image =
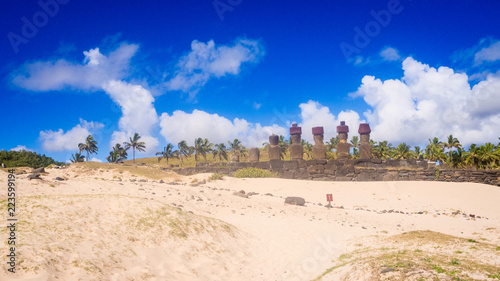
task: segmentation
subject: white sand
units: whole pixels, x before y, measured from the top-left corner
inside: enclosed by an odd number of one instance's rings
[[[115,172],[96,172],[85,175],[71,168],[66,170],[49,169],[43,181],[25,179],[25,174],[18,177],[18,212],[21,223],[18,230],[18,272],[14,275],[6,271],[8,267],[3,261],[0,273],[0,280],[312,280],[332,266],[332,260],[356,248],[356,244],[370,245],[380,238],[415,230],[429,230],[460,237],[477,239],[500,246],[500,188],[476,183],[414,182],[324,182],[277,179],[237,179],[228,177],[196,186],[189,186],[192,179],[207,179],[209,174],[184,177],[175,185],[153,181],[132,183],[128,180],[141,178]],[[300,196],[307,200],[306,206],[285,205],[283,199],[288,196]],[[0,193],[0,200],[6,200],[7,173],[0,171],[0,184],[6,191]],[[232,194],[239,190],[260,193],[247,199]],[[325,209],[327,192],[333,194],[335,208]],[[6,222],[7,210],[2,205],[0,219]],[[54,182],[56,176],[67,177],[68,181]],[[8,233],[3,228],[0,235],[5,241]],[[7,253],[7,246],[2,242],[1,254]],[[452,215],[457,210],[468,215]],[[181,205],[182,213],[172,204]],[[500,258],[496,257],[495,263],[500,264]],[[174,180],[165,178],[166,183]]]

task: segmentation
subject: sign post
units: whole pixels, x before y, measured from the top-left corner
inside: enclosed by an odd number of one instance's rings
[[[332,194],[328,194],[326,195],[328,203],[328,208],[332,208],[331,203],[333,201],[333,197]]]

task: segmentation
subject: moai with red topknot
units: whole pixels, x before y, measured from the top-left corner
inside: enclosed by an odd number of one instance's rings
[[[292,160],[302,160],[303,158],[303,148],[301,142],[301,127],[298,127],[296,123],[293,123],[291,128],[290,126],[291,144],[289,148]]]
[[[338,159],[348,159],[349,157],[349,153],[351,146],[347,141],[348,136],[349,128],[346,124],[345,126],[345,121],[341,121],[339,126],[337,126],[337,130],[339,141],[337,145],[337,153]]]
[[[372,154],[372,147],[370,144],[370,135],[371,131],[370,127],[368,123],[363,123],[359,125],[359,129],[358,132],[360,136],[361,143],[359,147],[360,155],[360,159],[370,159]]]
[[[314,159],[326,159],[326,153],[327,149],[323,142],[324,140],[324,131],[323,127],[313,127],[312,130],[314,140],[315,144],[312,149],[313,153]]]

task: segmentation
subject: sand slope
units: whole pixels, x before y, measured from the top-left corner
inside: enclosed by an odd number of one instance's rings
[[[80,165],[64,170],[48,169],[43,181],[25,179],[25,175],[18,175],[19,196],[18,271],[14,276],[6,271],[7,265],[2,265],[0,280],[312,280],[329,270],[323,280],[374,280],[408,272],[394,265],[377,263],[380,248],[410,249],[414,252],[435,255],[432,244],[439,233],[465,239],[446,247],[459,249],[468,257],[493,267],[477,269],[477,276],[467,275],[480,280],[487,280],[487,275],[500,264],[496,248],[500,242],[500,188],[481,184],[430,182],[386,182],[364,183],[299,181],[279,179],[238,179],[226,177],[222,180],[202,182],[211,175],[207,174],[185,177],[169,174],[134,173],[133,167],[121,170],[104,167],[91,169]],[[288,196],[300,196],[307,200],[306,206],[285,205],[284,198]],[[426,230],[411,242],[396,239],[400,234]],[[333,194],[335,208],[325,208],[327,192]],[[232,195],[239,190],[258,193],[247,198]],[[0,219],[7,221],[6,205],[2,202]],[[410,278],[439,273],[426,269]],[[379,273],[384,266],[393,266],[397,272]],[[466,240],[474,238],[476,249],[468,249]],[[6,185],[7,174],[0,171],[0,184]],[[400,254],[400,258],[411,260],[419,257]],[[66,181],[58,182],[54,180],[56,176],[65,177]],[[1,229],[0,236],[7,237],[6,229]],[[7,253],[6,245],[2,244],[1,253]],[[0,194],[0,200],[6,199],[5,192]],[[359,258],[346,259],[346,255]]]

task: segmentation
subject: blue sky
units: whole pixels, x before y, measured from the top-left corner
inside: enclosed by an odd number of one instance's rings
[[[0,149],[30,149],[66,162],[89,133],[95,136],[101,148],[95,158],[104,161],[112,145],[140,132],[149,150],[138,157],[152,155],[169,142],[175,144],[184,138],[191,144],[197,136],[219,143],[238,137],[247,147],[260,146],[271,133],[286,134],[292,121],[303,127],[303,138],[312,142],[311,127],[324,125],[326,140],[335,135],[335,126],[344,119],[351,128],[350,136],[356,135],[359,123],[370,122],[373,140],[388,140],[394,144],[404,141],[412,145],[425,145],[434,135],[442,139],[453,133],[463,144],[491,142],[497,143],[500,132],[500,34],[499,1],[331,1],[327,2],[222,0],[210,1],[109,1],[43,0],[39,1],[2,1],[1,79],[2,113]]]

